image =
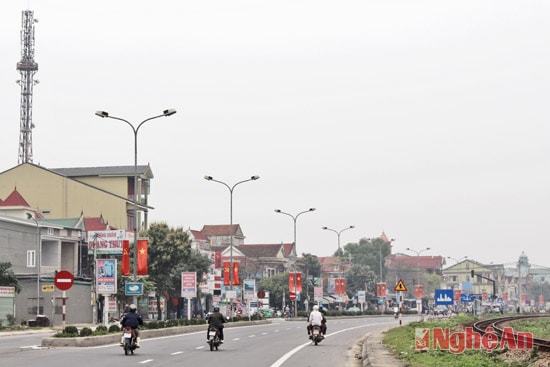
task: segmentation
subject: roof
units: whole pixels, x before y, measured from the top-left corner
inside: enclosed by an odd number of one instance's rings
[[[0,206],[7,207],[18,206],[23,207],[30,208],[30,206],[26,200],[23,197],[17,190],[16,187],[12,192],[4,201],[0,201]]]
[[[198,240],[202,240],[207,241],[208,239],[204,233],[200,231],[196,230],[190,230],[191,233],[194,238],[194,239]]]
[[[49,169],[52,171],[67,177],[76,177],[99,176],[133,176],[135,173],[135,169],[134,164],[130,166],[114,166],[92,167],[83,167],[61,168],[57,168]],[[149,178],[154,178],[153,174],[149,165],[137,165],[137,172],[139,176],[146,176]]]
[[[105,221],[102,216],[98,217],[85,217],[84,220],[84,224],[86,231],[98,231],[113,230],[118,228],[116,228],[111,226],[106,222]]]
[[[391,255],[386,258],[387,267],[406,266],[417,267],[421,268],[432,269],[440,269],[445,263],[445,259],[441,256],[412,256],[400,254],[401,255]]]
[[[230,235],[237,236],[242,236],[242,233],[240,233],[240,227],[237,223],[232,225],[204,225],[201,231],[205,236],[209,237],[232,236]]]
[[[293,244],[278,243],[280,244],[242,244],[238,246],[239,251],[248,257],[258,258],[263,257],[277,257],[281,252],[284,257],[288,257],[289,253],[285,250],[287,249],[289,244],[291,249]]]

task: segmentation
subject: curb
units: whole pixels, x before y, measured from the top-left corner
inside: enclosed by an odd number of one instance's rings
[[[112,334],[96,336],[80,337],[69,338],[47,337],[42,340],[41,345],[43,347],[55,348],[56,347],[89,347],[110,344],[119,344],[121,336],[120,332],[115,334]],[[201,324],[203,325],[182,326],[158,329],[146,329],[140,330],[140,336],[142,340],[150,338],[206,331],[207,324]],[[262,324],[270,324],[271,320],[263,320],[259,321],[246,321],[235,323],[226,323],[225,328],[239,327]]]

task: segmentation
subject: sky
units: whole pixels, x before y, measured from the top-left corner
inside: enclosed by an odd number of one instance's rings
[[[138,164],[150,164],[155,177],[151,182],[150,221],[199,230],[206,224],[229,224],[232,206],[233,224],[240,224],[248,244],[269,244],[294,241],[295,222],[297,252],[329,257],[341,245],[384,234],[393,239],[393,252],[450,257],[448,266],[466,256],[482,263],[515,263],[524,251],[531,263],[550,267],[550,189],[548,101],[550,96],[550,3],[546,1],[439,1],[337,1],[205,1],[9,0],[0,3],[0,97],[2,105],[0,144],[0,172],[18,165],[21,96],[16,65],[21,55],[21,11],[35,11],[35,61],[39,64],[33,98],[33,162],[47,168],[134,165],[134,134],[125,122],[94,116],[97,109],[137,124],[172,107],[177,114],[149,121],[138,130]],[[259,180],[237,184],[232,191],[220,183],[204,180],[206,174],[231,186],[258,174]],[[291,215],[275,213],[276,208]]]

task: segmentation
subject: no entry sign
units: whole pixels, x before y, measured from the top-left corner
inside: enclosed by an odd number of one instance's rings
[[[67,271],[63,270],[58,272],[55,276],[54,281],[55,286],[60,290],[64,290],[63,291],[67,290],[71,288],[74,282],[74,278],[73,274]]]

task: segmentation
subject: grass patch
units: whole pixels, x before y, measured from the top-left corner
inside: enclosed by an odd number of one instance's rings
[[[519,330],[533,333],[534,337],[546,339],[550,339],[550,318],[543,317],[545,318],[529,319],[518,321],[511,322],[510,325],[512,327],[516,330]]]
[[[415,348],[415,328],[426,328],[430,329],[438,327],[443,328],[449,328],[452,332],[459,331],[463,331],[465,325],[469,325],[478,320],[472,315],[462,314],[452,318],[433,321],[414,322],[388,330],[385,334],[382,343],[389,347],[389,348],[396,357],[406,362],[407,366],[418,367],[503,367],[516,367],[529,366],[529,361],[513,361],[511,362],[504,358],[502,350],[496,350],[492,352],[473,350],[467,350],[460,354],[453,354],[449,351],[445,350],[436,350],[430,349],[426,351],[417,351]]]

